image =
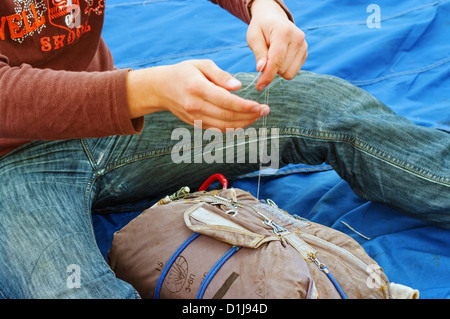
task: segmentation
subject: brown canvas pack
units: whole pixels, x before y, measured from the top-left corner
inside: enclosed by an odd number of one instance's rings
[[[220,298],[270,299],[283,298],[367,298],[384,299],[391,298],[392,287],[383,271],[355,240],[339,231],[311,222],[297,219],[279,208],[272,201],[262,202],[243,190],[231,188],[208,192],[204,191],[189,194],[183,198],[171,200],[166,198],[144,212],[115,234],[108,261],[116,276],[132,284],[143,298],[203,298],[207,299]]]

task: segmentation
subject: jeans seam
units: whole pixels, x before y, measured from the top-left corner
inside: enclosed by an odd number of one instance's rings
[[[155,149],[150,151],[140,152],[118,159],[114,160],[112,163],[108,163],[105,168],[103,173],[107,173],[124,166],[139,161],[162,156],[171,155],[174,145],[163,147]],[[202,145],[198,144],[192,145],[192,143],[187,143],[182,147],[189,147],[188,150],[193,150],[198,147],[204,147],[211,142],[206,141],[201,144]]]
[[[294,136],[301,136],[323,140],[349,143],[361,151],[387,163],[395,166],[421,178],[446,186],[450,186],[450,181],[444,177],[438,176],[421,168],[414,165],[403,159],[394,159],[393,156],[378,148],[360,140],[356,137],[345,133],[340,133],[325,131],[321,131],[310,129],[284,128],[280,130],[280,134],[291,134]]]
[[[305,129],[293,127],[291,128],[286,127],[284,128],[279,128],[279,138],[294,136],[301,136],[323,140],[349,143],[359,150],[368,155],[373,156],[391,165],[395,166],[423,179],[446,186],[450,186],[450,182],[447,178],[433,174],[425,169],[412,164],[406,160],[390,155],[386,152],[361,140],[354,136],[347,133],[339,132],[321,131],[313,129]],[[167,146],[167,147],[139,153],[131,155],[108,164],[102,173],[106,173],[129,164],[150,158],[168,155],[170,154],[173,146]],[[94,168],[96,164],[93,164],[91,156],[90,157],[88,148],[83,145]],[[203,147],[209,143],[205,141],[202,146]],[[199,146],[194,144],[194,148]]]
[[[94,240],[96,239],[95,234],[94,228],[92,222],[92,212],[91,201],[92,191],[94,187],[94,185],[99,176],[99,175],[95,174],[87,185],[84,196],[84,209],[90,231],[91,231],[91,235],[93,236]]]
[[[126,156],[126,157],[115,160],[111,163],[108,163],[105,167],[105,169],[101,171],[102,175],[112,171],[116,169],[132,163],[151,158],[155,158],[160,156],[171,155],[174,145],[164,147],[155,149],[149,151],[141,152]],[[211,143],[210,141],[203,141],[202,144],[197,144],[187,143],[183,145],[183,148],[193,150],[196,148],[201,147],[203,148]],[[259,138],[259,133],[257,133],[256,138],[260,139]],[[94,160],[90,158],[91,164]],[[88,153],[88,147],[86,147]],[[267,139],[271,138],[265,137]]]
[[[92,221],[92,210],[91,203],[92,191],[97,180],[104,172],[98,170],[98,168],[94,160],[88,144],[85,139],[81,139],[80,142],[93,170],[92,176],[90,177],[90,181],[87,183],[84,195],[84,212],[92,238],[96,241],[95,230]],[[98,248],[98,254],[102,255]]]
[[[80,142],[85,153],[87,158],[88,158],[90,164],[95,173],[97,173],[98,169],[98,168],[92,155],[91,151],[87,142],[86,143],[86,139],[80,139]]]
[[[53,247],[53,245],[63,239],[74,235],[75,234],[79,234],[86,235],[86,234],[82,232],[76,231],[77,232],[72,232],[68,233],[62,237],[58,237],[57,239],[53,241],[48,245],[45,248],[38,257],[32,268],[30,272],[31,277],[35,271],[36,267],[39,263],[42,257],[49,249]]]
[[[156,149],[155,150],[137,153],[115,160],[112,163],[108,163],[105,168],[104,173],[107,173],[116,169],[132,163],[147,159],[154,158],[171,154],[172,147],[166,147],[162,148]]]

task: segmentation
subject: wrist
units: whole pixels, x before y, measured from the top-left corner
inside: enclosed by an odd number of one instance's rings
[[[153,112],[161,111],[162,110],[159,106],[156,84],[153,79],[158,78],[153,73],[157,72],[156,68],[148,68],[150,69],[134,70],[128,72],[127,79],[127,98],[129,114],[131,119],[137,118]]]
[[[267,15],[268,12],[272,13],[276,13],[282,15],[286,17],[293,22],[293,17],[288,9],[285,5],[283,1],[271,0],[251,0],[248,5],[251,18],[254,16]]]

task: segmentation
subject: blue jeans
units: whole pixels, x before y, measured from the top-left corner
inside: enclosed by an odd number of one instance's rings
[[[166,111],[147,116],[144,130],[140,135],[30,143],[0,158],[0,298],[134,298],[139,296],[133,287],[115,277],[96,246],[91,219],[91,209],[149,198],[158,198],[171,193],[186,185],[195,189],[210,175],[219,172],[231,179],[259,168],[259,163],[237,163],[197,161],[174,163],[172,150],[180,141],[170,137],[174,129],[184,127],[193,132],[191,128]],[[406,213],[445,227],[450,227],[450,135],[441,131],[417,126],[397,115],[370,95],[340,79],[301,71],[294,80],[286,81],[278,77],[269,88],[269,102],[272,112],[267,118],[267,128],[278,128],[279,166],[291,163],[320,164],[325,162],[333,166],[337,173],[350,184],[356,194],[367,200],[384,203]],[[238,93],[259,101],[265,100],[265,93],[252,89]],[[245,86],[254,78],[255,74],[238,74]]]

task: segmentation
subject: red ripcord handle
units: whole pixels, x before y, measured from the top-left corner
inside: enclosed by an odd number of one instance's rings
[[[228,185],[228,182],[224,175],[218,173],[211,176],[200,186],[199,191],[203,191],[207,190],[210,185],[215,181],[218,180],[221,182],[223,189],[227,189]]]

